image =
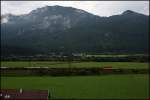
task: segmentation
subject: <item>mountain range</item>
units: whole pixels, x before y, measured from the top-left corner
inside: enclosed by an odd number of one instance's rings
[[[148,53],[149,49],[148,45],[149,41],[149,16],[145,15],[129,10],[126,11],[121,14],[108,17],[103,17],[92,14],[83,10],[70,7],[54,6],[45,6],[47,7],[38,8],[34,10],[27,14],[21,15],[16,16],[11,14],[1,16],[1,51],[2,55],[13,54],[22,54],[20,55],[26,54],[58,52],[91,52],[102,53],[106,52],[115,53]]]

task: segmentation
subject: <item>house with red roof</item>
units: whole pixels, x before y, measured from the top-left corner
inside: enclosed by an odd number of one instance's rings
[[[47,90],[30,90],[16,89],[0,89],[0,100],[48,100],[49,98],[49,91]]]

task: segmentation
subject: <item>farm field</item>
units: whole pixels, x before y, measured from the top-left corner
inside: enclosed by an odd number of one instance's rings
[[[89,54],[85,55],[91,57],[91,56],[98,57],[123,57],[136,56],[146,56],[143,54],[94,54],[96,55],[92,54],[91,55]]]
[[[20,89],[18,88],[29,89],[49,89],[50,94],[53,99],[60,98],[68,98],[87,99],[85,98],[92,99],[107,99],[111,98],[120,99],[148,99],[149,97],[149,80],[148,75],[144,75],[138,74],[136,75],[114,75],[94,76],[85,76],[65,77],[1,77],[1,88],[15,88]]]
[[[87,56],[91,57],[91,56],[94,56],[94,57],[127,57],[132,55],[127,55],[127,54],[120,54],[120,55],[117,55],[115,54],[114,55],[113,54],[111,55],[111,54],[106,55],[106,54],[95,54],[95,55],[94,54],[90,55],[89,53]],[[132,56],[133,56],[133,55]]]
[[[40,61],[1,61],[1,67],[43,67],[58,68],[66,68],[71,67],[76,68],[81,67],[85,68],[83,67],[87,68],[88,66],[88,68],[91,67],[106,67],[110,66],[108,67],[119,68],[147,68],[149,67],[149,63],[133,62],[70,62],[72,63],[64,62],[56,62]]]

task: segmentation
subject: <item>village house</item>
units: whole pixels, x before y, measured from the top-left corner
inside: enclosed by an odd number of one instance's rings
[[[49,98],[49,94],[48,90],[30,90],[16,89],[0,89],[0,100],[48,100]]]

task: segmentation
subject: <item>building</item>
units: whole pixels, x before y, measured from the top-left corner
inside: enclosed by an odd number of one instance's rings
[[[30,90],[16,89],[0,89],[0,100],[48,100],[49,98],[49,94],[48,90]]]

